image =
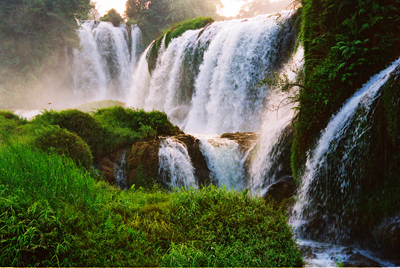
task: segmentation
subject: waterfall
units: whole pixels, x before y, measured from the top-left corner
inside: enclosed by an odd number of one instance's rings
[[[78,32],[80,39],[80,49],[74,49],[72,68],[73,91],[75,95],[87,101],[110,99],[114,99],[125,100],[132,83],[132,74],[137,62],[138,57],[141,53],[142,39],[140,29],[136,26],[132,26],[131,33],[129,36],[127,26],[122,23],[119,27],[115,27],[109,22],[83,21]]]
[[[351,240],[351,235],[349,225],[357,221],[352,214],[355,197],[360,194],[358,181],[360,177],[359,169],[361,165],[353,161],[363,162],[363,155],[362,140],[368,128],[367,115],[372,112],[372,105],[379,94],[381,88],[386,82],[390,74],[400,63],[400,58],[386,69],[375,75],[347,101],[338,113],[334,115],[323,132],[314,150],[309,152],[300,190],[298,194],[298,199],[293,209],[293,214],[290,221],[300,236],[317,238],[335,242]],[[337,167],[336,173],[331,174],[333,167]],[[329,156],[337,156],[332,160]]]
[[[282,152],[282,148],[276,148],[286,126],[290,125],[294,115],[293,109],[295,105],[292,100],[299,89],[295,88],[288,92],[281,92],[276,90],[271,93],[268,99],[268,109],[264,110],[261,127],[261,135],[255,149],[255,153],[251,160],[250,169],[250,188],[253,193],[263,196],[271,185],[279,178],[279,172],[283,169],[281,161],[285,159],[278,159]],[[289,79],[294,80],[296,76],[295,71],[303,65],[304,50],[300,46],[291,60],[285,64],[284,68],[279,72],[279,76],[285,74]],[[273,167],[274,164],[279,166]]]
[[[114,175],[116,179],[116,185],[121,189],[127,189],[127,183],[126,164],[126,158],[127,150],[124,150],[122,154],[122,158],[120,162],[118,163],[113,163],[114,167]]]
[[[185,32],[181,37],[173,39],[166,49],[159,52],[157,64],[151,75],[147,72],[148,66],[140,63],[134,75],[136,81],[132,87],[128,105],[148,110],[157,109],[165,111],[174,123],[186,132],[195,133],[220,134],[225,132],[248,131],[258,131],[261,120],[261,116],[269,90],[267,86],[259,86],[259,82],[265,78],[265,73],[279,69],[287,57],[286,52],[291,50],[294,44],[294,34],[291,24],[291,13],[288,12],[276,15],[266,15],[247,20],[235,20],[216,22],[202,29]],[[141,61],[147,56],[143,55]]]
[[[159,174],[163,182],[168,182],[169,187],[184,187],[188,188],[192,186],[197,187],[196,182],[194,174],[194,169],[186,146],[172,138],[167,138],[162,140],[161,141],[161,146],[159,150]]]
[[[239,149],[239,145],[234,141],[222,138],[217,135],[194,134],[194,136],[200,140],[200,148],[206,160],[208,168],[210,169],[210,174],[213,184],[230,189],[240,190],[244,189],[244,179],[245,175],[244,164],[244,157]]]

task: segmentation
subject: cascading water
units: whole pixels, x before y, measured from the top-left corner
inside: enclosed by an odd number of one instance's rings
[[[303,238],[341,243],[351,243],[353,236],[351,226],[357,225],[356,208],[354,204],[361,193],[361,173],[364,149],[364,140],[368,140],[367,134],[369,127],[368,123],[370,114],[373,114],[373,103],[379,95],[381,87],[386,83],[390,74],[400,63],[400,58],[386,69],[371,78],[353,97],[349,99],[339,112],[333,117],[323,132],[315,148],[308,156],[301,186],[290,222],[295,228],[296,234]],[[386,264],[379,261],[381,265]]]
[[[127,150],[124,150],[122,154],[122,158],[120,162],[118,163],[113,163],[114,167],[114,175],[116,179],[116,185],[121,189],[126,189],[127,187],[127,183],[126,166],[125,168],[126,162],[126,156]]]
[[[297,88],[293,88],[290,92],[281,92],[276,90],[271,93],[268,99],[267,109],[264,111],[261,129],[261,135],[255,149],[255,152],[252,157],[249,170],[250,176],[250,180],[249,187],[253,193],[263,196],[271,185],[282,176],[281,172],[283,168],[279,158],[282,153],[282,148],[274,148],[279,144],[279,140],[282,136],[286,126],[289,126],[294,116],[293,106],[294,108],[293,97],[297,92]],[[303,65],[303,60],[304,52],[302,47],[299,47],[292,60],[285,64],[285,67],[278,73],[281,75],[285,74],[291,81],[297,77],[295,71]],[[284,175],[291,175],[291,170],[289,173]]]
[[[72,68],[73,86],[74,94],[87,101],[110,99],[110,98],[123,100],[127,95],[132,83],[132,74],[137,62],[138,57],[141,53],[142,40],[140,28],[133,26],[129,35],[128,29],[125,23],[116,28],[110,22],[83,21],[78,32],[80,37],[81,50],[75,49],[73,52],[73,64]]]
[[[172,138],[168,138],[161,140],[161,146],[159,150],[159,174],[163,182],[167,182],[170,187],[188,188],[193,186],[196,187],[196,182],[194,174],[194,169],[187,149],[184,145],[177,141]]]
[[[265,107],[264,99],[268,94],[268,87],[257,85],[265,76],[266,71],[275,70],[280,67],[287,57],[286,52],[291,50],[294,44],[294,32],[291,26],[290,12],[278,15],[260,16],[253,19],[216,22],[203,29],[185,32],[181,37],[173,39],[165,51],[160,51],[157,64],[151,75],[147,74],[148,65],[141,62],[148,55],[143,55],[135,75],[135,83],[132,88],[128,105],[148,110],[157,109],[165,111],[173,122],[186,132],[215,134],[227,132],[246,131],[258,131],[262,112]]]
[[[239,146],[236,142],[226,139],[221,138],[217,135],[196,134],[194,136],[200,140],[200,148],[206,159],[207,164],[210,171],[210,175],[213,183],[221,187],[225,186],[228,189],[243,190],[245,185],[244,182],[245,173],[244,164],[244,155],[239,151]]]

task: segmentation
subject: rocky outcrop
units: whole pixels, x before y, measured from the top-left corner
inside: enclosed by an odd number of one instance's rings
[[[287,176],[280,179],[269,187],[265,195],[265,197],[269,196],[273,198],[276,202],[281,202],[285,199],[287,199],[294,195],[296,191],[297,186],[293,177],[291,176]]]
[[[232,140],[238,143],[240,150],[241,148],[242,153],[246,153],[257,141],[260,135],[261,134],[250,132],[238,132],[234,133],[226,133],[221,135],[221,138],[225,138],[231,140]]]
[[[128,185],[129,189],[134,183],[138,187],[147,187],[154,183],[157,179],[158,175],[158,165],[159,161],[158,156],[160,145],[159,138],[154,140],[137,142],[132,145],[132,149],[127,153],[127,175]]]
[[[122,160],[127,151],[127,149],[122,149],[113,152],[101,158],[99,161],[98,169],[105,180],[107,182],[111,184],[116,184],[116,176],[117,172],[116,167],[117,169],[116,163],[121,163]]]
[[[206,186],[211,184],[210,175],[210,171],[207,165],[207,162],[200,149],[200,141],[196,138],[190,135],[185,134],[181,134],[173,137],[176,140],[185,145],[187,149],[193,165],[195,172],[194,174],[196,179],[199,186],[205,185]]]
[[[396,259],[400,262],[400,211],[397,214],[391,217],[386,218],[378,227],[374,233],[375,239],[380,249],[384,251],[390,257]]]

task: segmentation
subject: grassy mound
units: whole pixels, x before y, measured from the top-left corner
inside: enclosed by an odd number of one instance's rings
[[[121,191],[102,182],[97,182],[86,172],[78,168],[71,159],[51,153],[49,154],[27,146],[13,145],[0,149],[0,238],[0,266],[191,266],[299,266],[303,264],[300,253],[293,240],[291,231],[282,212],[273,210],[272,206],[261,199],[254,198],[245,193],[231,192],[213,187],[196,190],[178,191],[171,194],[155,189],[150,191],[138,190]]]
[[[46,152],[53,151],[60,155],[66,155],[73,159],[76,164],[81,164],[84,168],[89,169],[93,161],[93,158],[89,147],[80,137],[75,134],[68,131],[57,126],[52,126],[43,129],[43,130],[38,132],[33,142],[34,146]]]

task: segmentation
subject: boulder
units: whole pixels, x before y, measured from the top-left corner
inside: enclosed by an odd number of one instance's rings
[[[247,152],[257,141],[260,135],[261,134],[250,132],[237,132],[235,133],[225,133],[221,135],[221,138],[224,138],[235,141],[237,142],[243,154]]]
[[[172,137],[177,141],[185,145],[187,149],[192,162],[192,164],[195,170],[194,174],[196,179],[199,186],[205,185],[206,186],[211,184],[210,175],[210,171],[207,165],[206,160],[200,149],[200,141],[196,138],[190,135],[186,134],[180,134]]]
[[[137,142],[132,145],[132,149],[128,151],[127,158],[127,171],[128,189],[134,184],[138,187],[146,187],[150,186],[157,180],[158,174],[158,165],[159,161],[158,156],[160,145],[159,139],[154,140]]]
[[[270,196],[277,202],[281,202],[285,199],[287,199],[294,195],[296,191],[297,186],[293,177],[291,176],[286,176],[280,179],[269,187],[265,195],[265,197]]]
[[[120,164],[124,156],[127,152],[127,151],[126,147],[125,149],[121,149],[113,152],[101,158],[100,159],[98,163],[99,163],[99,167],[98,168],[100,172],[106,181],[111,184],[116,184],[116,165],[114,164]]]
[[[399,212],[393,216],[386,218],[376,229],[374,233],[374,237],[377,243],[379,248],[386,254],[390,257],[396,259],[394,260],[400,261],[400,212]]]

